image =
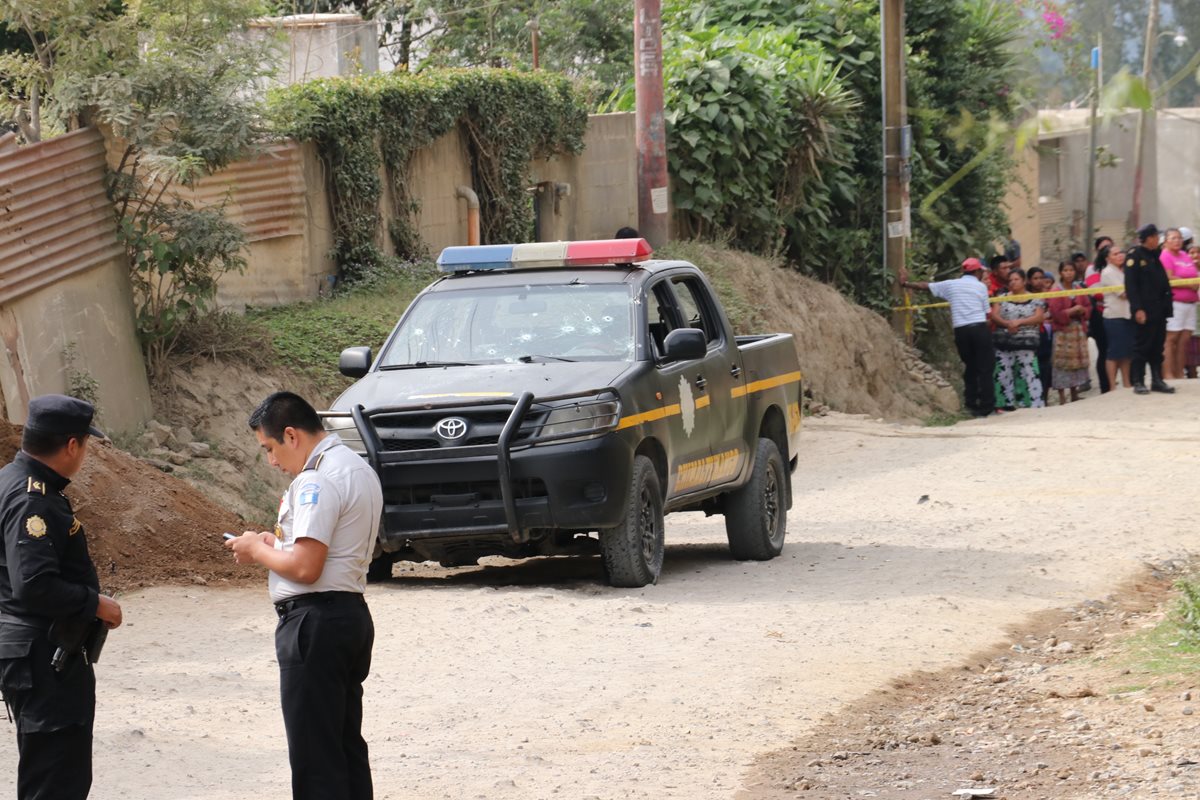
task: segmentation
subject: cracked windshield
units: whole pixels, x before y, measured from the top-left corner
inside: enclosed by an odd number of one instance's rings
[[[492,289],[430,293],[419,299],[381,359],[383,368],[422,363],[503,363],[547,361],[632,361],[634,351],[631,296],[626,285],[569,285],[499,287]]]

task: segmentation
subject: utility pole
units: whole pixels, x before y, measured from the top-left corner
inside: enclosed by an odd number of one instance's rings
[[[669,236],[669,198],[664,107],[664,85],[662,44],[661,0],[635,0],[634,20],[636,120],[636,143],[638,154],[638,226],[640,234],[655,247],[665,244]]]
[[[1095,182],[1097,139],[1097,111],[1102,80],[1102,34],[1097,34],[1097,46],[1091,51],[1091,65],[1093,72],[1093,81],[1090,106],[1090,124],[1087,193],[1085,227],[1081,249],[1087,252],[1095,236],[1094,217]]]
[[[884,278],[891,283],[894,306],[904,305],[898,276],[905,267],[906,246],[911,234],[911,218],[909,200],[909,182],[911,170],[908,160],[911,156],[911,129],[907,123],[904,28],[905,24],[904,0],[880,0],[881,22],[881,80],[883,87],[882,117],[883,125],[882,147],[883,155],[883,212],[882,223],[884,266]],[[893,315],[893,327],[911,340],[911,314],[898,312]]]
[[[1135,144],[1134,190],[1128,227],[1132,231],[1145,222],[1142,218],[1142,203],[1144,184],[1144,172],[1145,152],[1149,118],[1154,112],[1154,98],[1151,86],[1151,75],[1154,49],[1157,41],[1156,31],[1159,13],[1159,0],[1151,0],[1147,22],[1142,75],[1144,85],[1151,104],[1149,112],[1144,108],[1140,110]]]
[[[539,70],[539,47],[540,29],[539,18],[535,17],[526,23],[526,28],[530,31],[531,37],[532,59],[532,70]]]

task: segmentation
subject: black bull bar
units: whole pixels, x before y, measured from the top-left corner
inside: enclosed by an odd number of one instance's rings
[[[529,541],[529,534],[521,528],[514,493],[512,475],[512,452],[525,450],[537,446],[603,434],[615,429],[619,421],[619,405],[610,422],[582,432],[577,430],[555,433],[545,429],[570,422],[589,421],[596,422],[607,416],[594,408],[592,416],[582,416],[574,420],[542,423],[540,429],[518,444],[514,441],[531,407],[537,405],[552,405],[551,410],[575,407],[586,413],[589,407],[620,400],[615,388],[605,387],[580,392],[539,397],[527,391],[514,398],[494,397],[463,402],[416,403],[367,409],[361,404],[354,405],[349,412],[365,448],[367,461],[383,481],[385,468],[392,464],[411,463],[422,458],[443,460],[457,456],[466,457],[492,455],[496,457],[499,486],[507,528],[514,541],[520,543]],[[405,452],[393,452],[386,450],[374,421],[376,417],[419,411],[435,411],[441,408],[458,411],[510,404],[512,408],[503,426],[496,444],[453,446]],[[347,417],[347,412],[321,412],[323,418]]]

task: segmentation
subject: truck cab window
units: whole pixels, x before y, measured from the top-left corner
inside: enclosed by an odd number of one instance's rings
[[[720,326],[707,300],[707,293],[694,277],[677,277],[671,281],[678,301],[678,307],[686,326],[704,331],[707,339],[711,343],[720,340]]]
[[[677,316],[671,291],[665,281],[656,284],[648,291],[647,316],[649,327],[649,340],[654,360],[661,361],[665,354],[664,342],[668,333],[678,327]]]

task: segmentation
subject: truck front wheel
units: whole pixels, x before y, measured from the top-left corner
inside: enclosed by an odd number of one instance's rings
[[[602,557],[608,582],[615,587],[641,587],[656,582],[661,572],[664,554],[664,516],[662,495],[659,480],[653,464],[649,457],[635,456],[629,490],[626,496],[623,520],[617,527],[600,531],[600,540]]]
[[[769,560],[779,555],[782,550],[786,533],[786,474],[782,457],[775,442],[765,438],[759,438],[756,451],[753,472],[749,481],[742,487],[727,495],[725,516],[727,536],[732,557],[737,560]]]

